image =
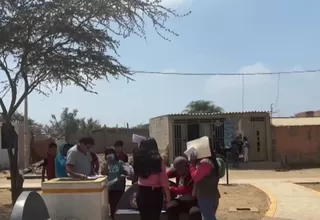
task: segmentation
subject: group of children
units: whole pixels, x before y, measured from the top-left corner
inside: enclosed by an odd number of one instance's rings
[[[211,156],[204,158],[198,158],[195,154],[191,155],[189,162],[185,157],[176,157],[171,168],[167,170],[158,149],[155,139],[150,139],[142,140],[139,145],[138,150],[133,153],[133,169],[138,178],[138,190],[136,200],[141,220],[159,220],[160,218],[164,199],[166,204],[166,211],[168,215],[168,220],[178,220],[181,213],[187,213],[190,220],[216,220],[216,212],[219,204],[220,194],[218,188],[219,176],[219,165],[217,161],[215,152],[210,147]],[[176,178],[176,186],[169,186],[169,178]]]
[[[187,213],[190,220],[216,220],[215,214],[218,207],[220,195],[218,188],[219,176],[219,166],[216,157],[215,152],[211,150],[211,157],[203,158],[198,158],[193,154],[189,161],[184,157],[178,157],[173,161],[173,165],[168,170],[166,167],[162,157],[159,152],[157,142],[152,137],[141,141],[133,152],[133,173],[128,172],[126,168],[128,161],[128,157],[123,151],[123,141],[116,141],[113,147],[106,149],[105,154],[105,162],[100,170],[102,175],[108,175],[109,202],[111,218],[113,219],[116,211],[116,207],[125,190],[126,183],[126,179],[130,174],[132,179],[136,179],[138,186],[136,201],[141,220],[159,220],[164,201],[169,220],[178,220],[180,213]],[[67,177],[66,166],[66,156],[68,151],[73,145],[67,144],[60,147],[57,154],[57,144],[51,143],[48,148],[48,155],[43,164],[43,181],[46,169],[48,179],[52,179],[58,177]],[[93,170],[98,174],[99,168],[99,162],[97,156],[91,152]],[[176,178],[175,186],[169,186],[169,178]]]
[[[114,143],[114,147],[106,149],[105,154],[105,162],[101,169],[101,174],[108,176],[109,200],[111,216],[114,217],[116,206],[119,201],[125,190],[125,180],[129,173],[124,169],[126,163],[128,163],[128,156],[124,153],[123,148],[123,143],[120,139]],[[69,150],[76,145],[67,143],[62,145],[57,150],[57,144],[52,142],[48,145],[47,152],[47,156],[43,162],[40,166],[42,166],[42,181],[44,181],[46,176],[48,180],[59,178],[68,177],[69,175],[67,171],[67,155]],[[96,174],[99,173],[100,168],[99,165],[99,160],[96,154],[90,151],[92,169]],[[93,140],[90,141],[94,144]]]
[[[73,144],[65,143],[58,148],[56,143],[52,142],[53,143],[49,143],[47,150],[47,156],[39,166],[42,167],[42,183],[45,179],[45,175],[46,176],[48,181],[49,180],[56,178],[60,178],[67,177],[69,176],[66,169],[67,161],[67,154],[70,148],[71,148],[75,145]],[[97,174],[99,170],[99,163],[98,158],[96,154],[92,152],[90,152],[92,168]]]

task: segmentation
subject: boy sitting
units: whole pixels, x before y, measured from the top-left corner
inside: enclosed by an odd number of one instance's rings
[[[189,220],[201,220],[202,218],[200,211],[198,207],[197,200],[192,194],[194,183],[191,177],[189,169],[189,164],[186,158],[182,157],[178,157],[173,161],[173,165],[168,171],[167,169],[167,174],[168,178],[176,178],[176,182],[177,186],[170,186],[170,190],[174,197],[167,207],[166,211],[168,216],[168,220],[178,220],[181,213],[185,213],[189,215]]]

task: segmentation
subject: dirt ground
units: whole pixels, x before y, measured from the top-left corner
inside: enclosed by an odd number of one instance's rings
[[[221,185],[219,188],[221,195],[220,203],[217,215],[218,220],[260,220],[264,215],[268,208],[268,198],[263,192],[256,188],[252,186],[248,185],[233,185],[229,186]],[[10,218],[12,208],[10,203],[11,203],[10,190],[0,190],[0,220],[9,220]],[[233,213],[229,211],[229,207],[254,207],[258,208],[260,212],[256,213],[248,211],[238,211]]]
[[[314,177],[318,178],[319,176],[320,169],[318,168],[314,168],[312,169],[291,170],[290,171],[284,172],[278,172],[274,170],[229,170],[229,175],[230,179],[269,179],[290,178],[310,178]]]
[[[311,183],[313,184],[309,183],[311,184],[305,183],[307,184],[298,184],[300,185],[314,190],[319,192],[320,194],[320,183]]]
[[[224,185],[220,185],[219,188],[221,196],[220,202],[217,214],[217,219],[222,220],[260,220],[265,214],[269,207],[267,195],[263,192],[255,187],[250,185],[246,185],[234,185],[228,186]],[[249,211],[245,211],[229,212],[229,207],[242,208],[246,208],[255,207],[260,211],[256,213]]]
[[[3,220],[10,220],[11,213],[12,209],[11,202],[11,193],[10,191],[5,189],[1,189],[0,192],[0,219]]]

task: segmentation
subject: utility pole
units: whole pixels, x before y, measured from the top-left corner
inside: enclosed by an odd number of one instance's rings
[[[28,135],[29,131],[28,116],[28,100],[27,95],[24,100],[24,168],[27,168],[29,165],[30,156],[29,152],[29,146]]]

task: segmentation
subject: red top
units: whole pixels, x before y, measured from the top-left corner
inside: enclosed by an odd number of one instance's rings
[[[46,159],[46,161],[44,161],[44,162],[46,166],[47,175],[47,179],[50,180],[55,178],[55,157],[50,155],[48,155]]]
[[[98,159],[97,155],[95,153],[91,152],[90,154],[91,156],[91,161],[93,167],[94,165],[94,164]]]
[[[201,163],[201,162],[196,165],[192,164],[191,166],[190,164],[190,171],[192,179],[197,183],[205,177],[209,175],[213,168],[212,164],[206,163]]]
[[[123,153],[125,152],[121,152],[117,154],[119,160],[123,161],[124,163],[128,163],[128,158],[127,154]]]
[[[170,189],[171,192],[176,195],[192,195],[193,187],[194,183],[192,179],[190,174],[187,175],[183,177],[182,184],[180,181],[182,178],[181,176],[180,176],[174,171],[168,168],[167,173],[168,178],[176,178],[176,184],[179,186],[171,186]]]

